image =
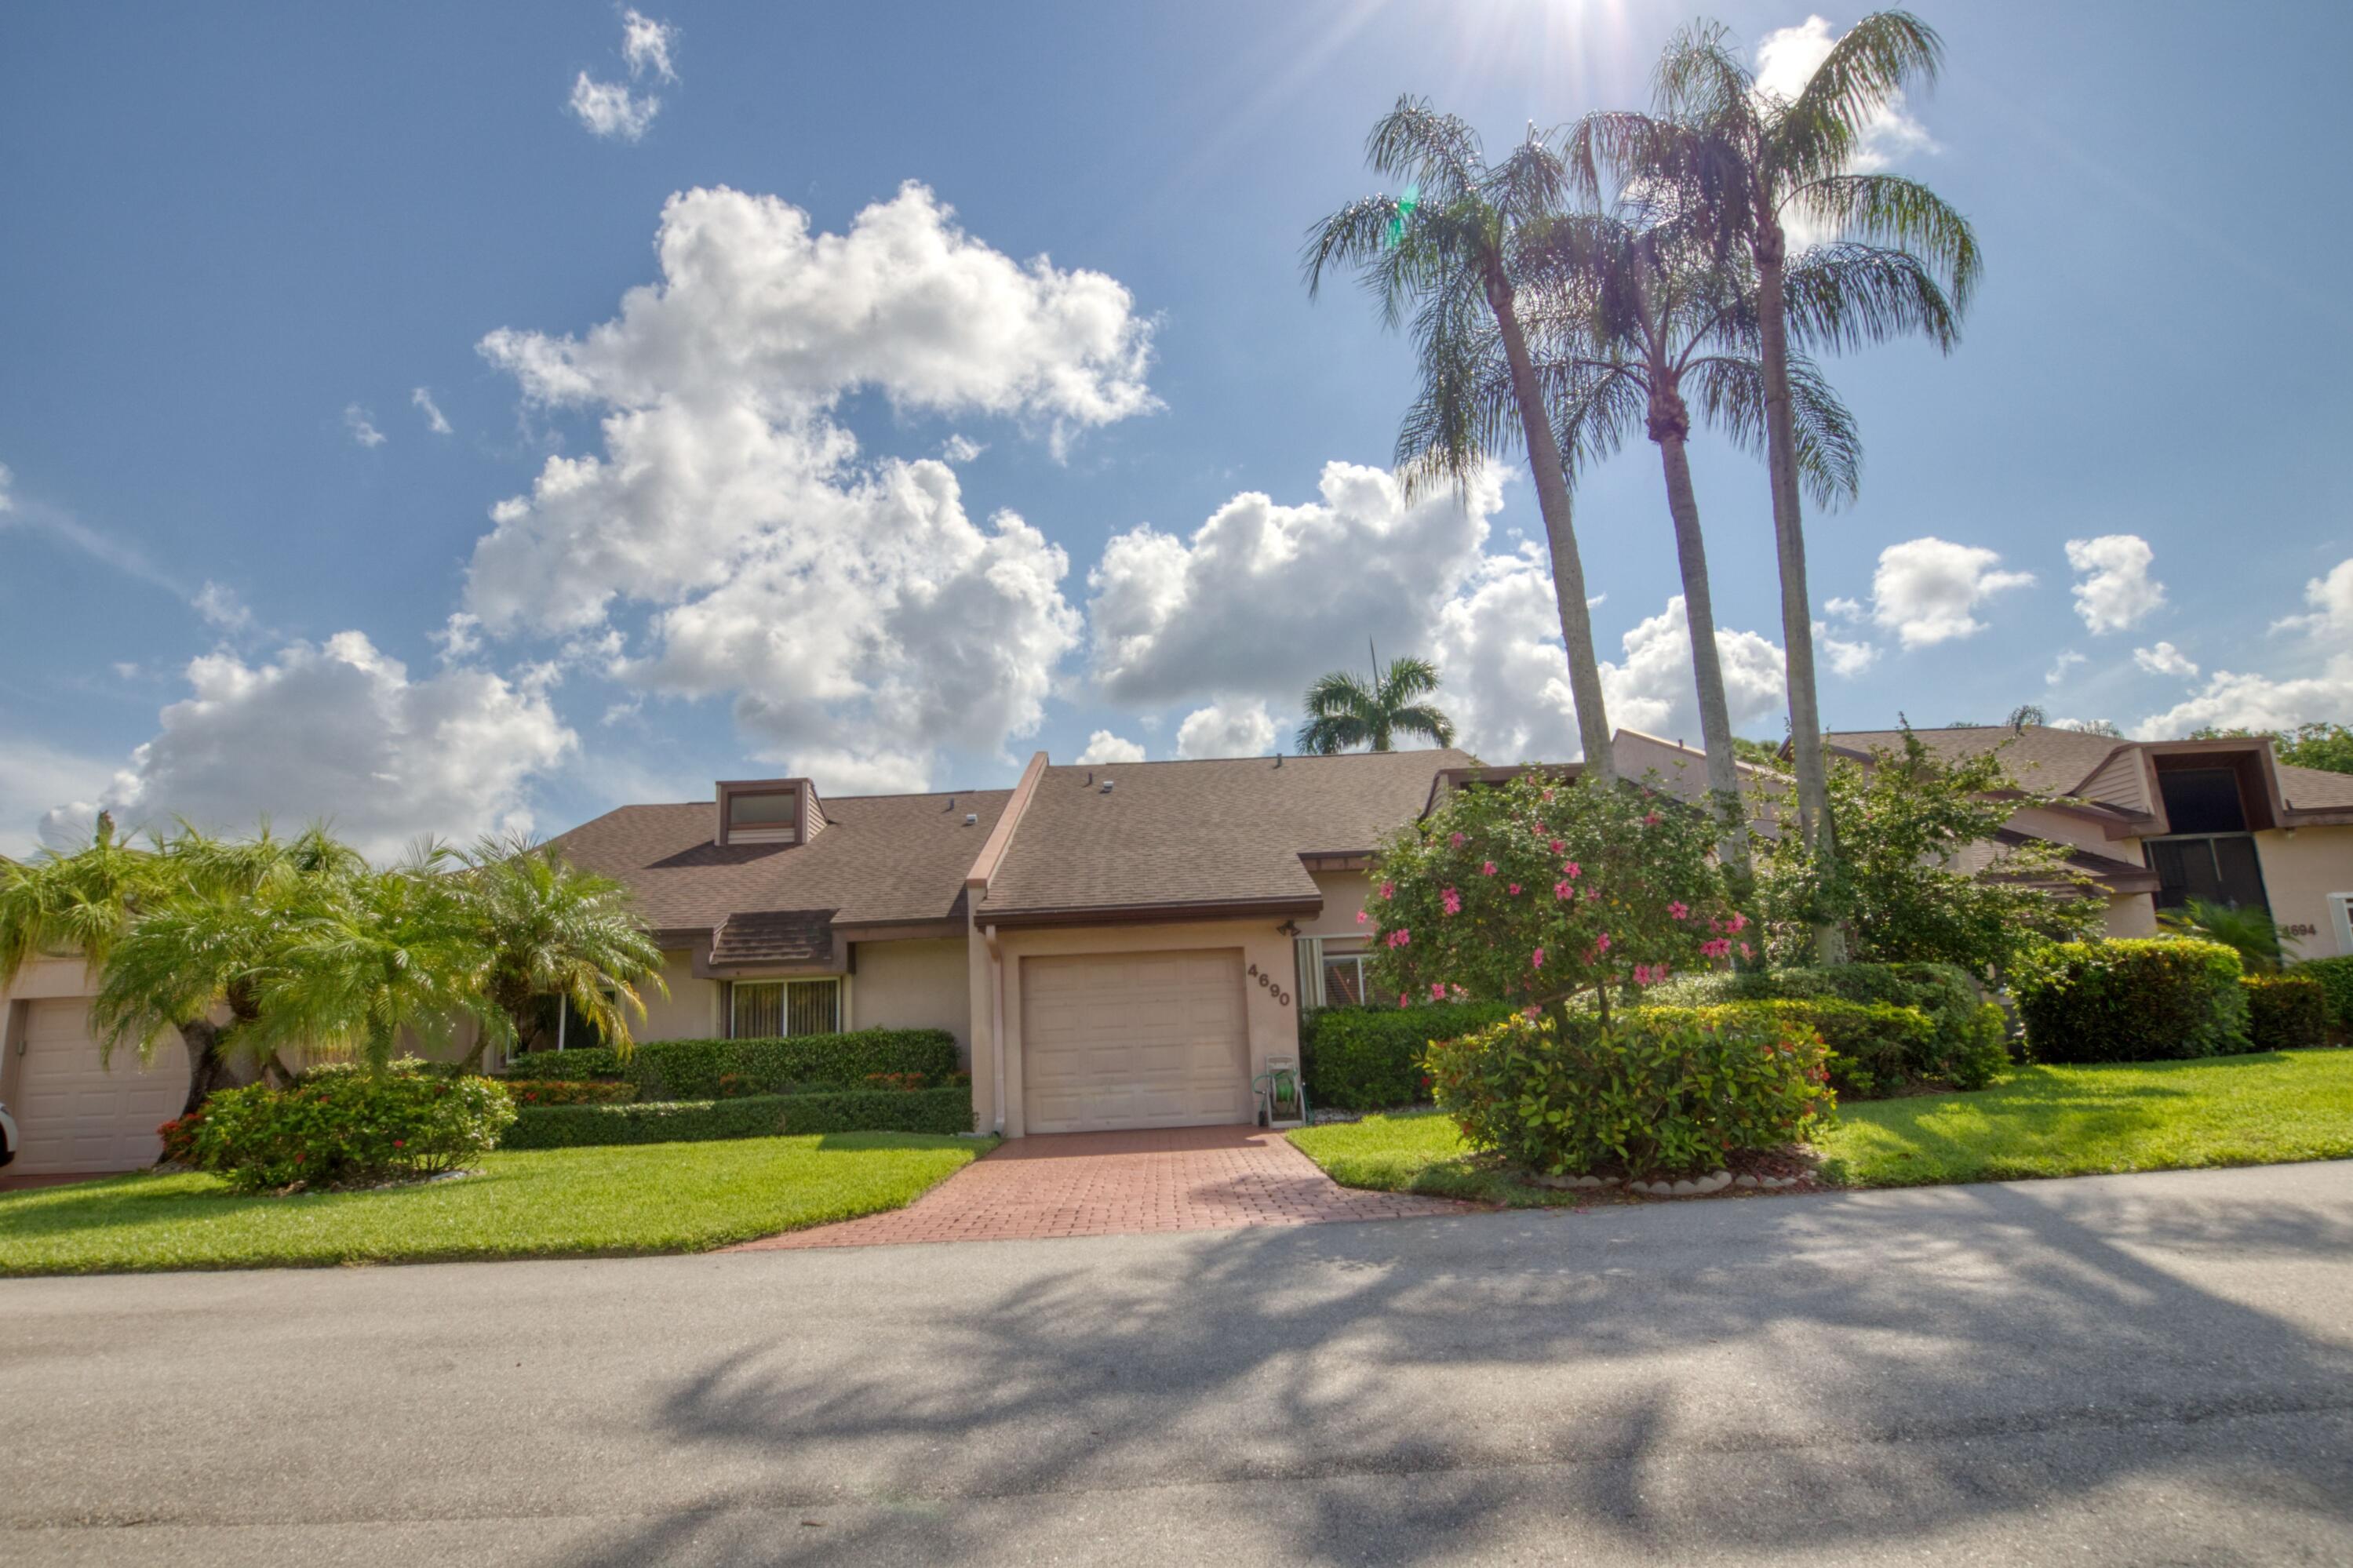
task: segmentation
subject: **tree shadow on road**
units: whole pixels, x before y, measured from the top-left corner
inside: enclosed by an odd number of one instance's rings
[[[870,1365],[811,1365],[784,1327],[765,1347],[715,1360],[672,1389],[659,1415],[671,1443],[736,1478],[723,1512],[855,1504],[816,1530],[712,1535],[713,1514],[639,1523],[594,1561],[634,1564],[727,1540],[726,1559],[784,1563],[897,1551],[943,1561],[1005,1545],[978,1521],[987,1503],[1084,1493],[1115,1511],[1118,1493],[1194,1484],[1269,1483],[1282,1545],[1303,1562],[1416,1561],[1461,1552],[1516,1510],[1543,1508],[1567,1535],[1632,1556],[1829,1548],[1891,1557],[2010,1510],[2026,1516],[2053,1495],[2180,1479],[2246,1488],[2284,1516],[2353,1521],[2341,1450],[2275,1445],[2223,1464],[2173,1439],[2189,1426],[2353,1411],[2353,1352],[2207,1284],[2239,1260],[2353,1257],[2353,1220],[2339,1206],[2148,1193],[2120,1184],[1998,1187],[1234,1231],[1155,1250],[1063,1242],[1015,1288],[968,1286],[955,1247],[925,1254],[952,1311],[899,1324],[883,1302]],[[1782,1506],[1761,1506],[1752,1489],[1706,1485],[1727,1463],[1767,1479]]]

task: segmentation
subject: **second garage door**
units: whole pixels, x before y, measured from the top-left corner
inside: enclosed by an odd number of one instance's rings
[[[100,1065],[99,1047],[88,1032],[86,1000],[37,1000],[26,1005],[25,1052],[11,1110],[23,1139],[22,1152],[8,1174],[119,1172],[153,1163],[162,1150],[155,1128],[178,1115],[188,1089],[186,1052],[175,1037],[167,1035],[159,1045],[152,1066],[142,1071],[136,1051],[127,1046],[113,1053],[111,1069]]]
[[[1251,1113],[1241,952],[1217,951],[1026,959],[1021,966],[1023,1103],[1027,1131],[1037,1133],[1247,1122]]]

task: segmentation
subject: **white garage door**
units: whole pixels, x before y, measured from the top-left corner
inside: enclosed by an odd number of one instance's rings
[[[1026,959],[1022,966],[1022,1063],[1026,1129],[1037,1133],[1244,1122],[1251,1116],[1241,953],[1227,951]]]
[[[26,1005],[25,1051],[9,1108],[23,1138],[23,1148],[8,1174],[124,1171],[153,1163],[161,1150],[155,1128],[178,1115],[188,1088],[185,1050],[173,1036],[160,1041],[152,1067],[142,1071],[137,1053],[127,1047],[115,1052],[111,1070],[100,1066],[98,1047],[88,1033],[85,1003],[79,1000],[41,1000]]]

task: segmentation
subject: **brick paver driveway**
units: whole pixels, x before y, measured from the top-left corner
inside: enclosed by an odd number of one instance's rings
[[[745,1243],[744,1249],[805,1248],[940,1241],[1016,1239],[1296,1225],[1463,1213],[1476,1206],[1447,1200],[1349,1189],[1335,1184],[1279,1132],[1236,1126],[1036,1136],[1009,1141],[904,1209]]]

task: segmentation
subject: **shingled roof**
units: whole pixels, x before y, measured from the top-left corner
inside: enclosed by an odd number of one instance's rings
[[[1009,797],[1009,790],[986,790],[923,795],[827,797],[824,829],[798,845],[715,843],[716,806],[712,801],[622,806],[554,839],[575,863],[623,880],[635,889],[640,914],[659,931],[715,932],[735,916],[790,911],[828,913],[834,925],[911,923],[962,917],[965,877]],[[755,927],[746,927],[742,942],[753,942]]]
[[[1467,752],[1447,749],[1389,752],[1046,767],[978,913],[1011,921],[1085,911],[1105,916],[1156,910],[1203,913],[1224,908],[1313,912],[1322,897],[1301,856],[1365,854],[1423,811],[1439,772],[1474,765]]]

